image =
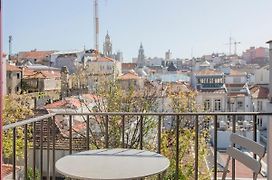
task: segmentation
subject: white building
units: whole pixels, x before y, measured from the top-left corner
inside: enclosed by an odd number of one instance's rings
[[[268,98],[269,90],[267,87],[263,87],[258,85],[256,85],[251,88],[250,88],[252,99],[252,110],[258,112],[270,112],[269,106],[267,106],[269,102]],[[269,126],[268,125],[269,116],[258,116],[258,123],[260,128],[265,129]]]
[[[67,67],[70,74],[74,73],[76,70],[76,65],[77,63],[81,63],[83,59],[85,52],[86,51],[80,51],[74,50],[76,51],[62,51],[56,52],[52,54],[51,55],[51,65],[54,67],[60,68],[64,66],[66,66]]]
[[[247,73],[245,72],[234,70],[231,69],[228,75],[225,76],[225,83],[228,84],[243,84],[247,83]]]
[[[265,66],[264,66],[258,69],[256,69],[255,74],[254,72],[255,80],[255,84],[269,84],[269,65]]]
[[[224,84],[224,73],[220,71],[211,69],[207,69],[199,71],[193,73],[192,76],[192,85],[198,92],[197,99],[197,103],[203,106],[204,111],[213,112],[225,112],[227,109],[226,103],[227,101],[227,90]]]
[[[88,61],[86,65],[87,65],[87,71],[89,75],[88,84],[90,90],[95,90],[98,84],[99,85],[100,83],[104,83],[105,81],[114,80],[122,73],[122,67],[121,62],[115,60],[107,57],[97,57],[97,59],[92,61]]]

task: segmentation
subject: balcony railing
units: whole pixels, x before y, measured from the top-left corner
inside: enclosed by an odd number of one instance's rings
[[[253,125],[252,123],[253,140],[257,142],[257,134],[258,128],[257,120],[258,116],[271,116],[272,113],[244,112],[240,113],[236,112],[206,113],[123,113],[63,113],[59,114],[53,113],[7,125],[3,127],[4,132],[12,131],[12,153],[13,179],[16,179],[17,155],[16,153],[17,129],[22,128],[24,139],[23,155],[24,162],[20,164],[23,167],[24,175],[28,174],[28,168],[32,168],[33,176],[34,178],[38,169],[41,177],[49,179],[56,179],[56,172],[55,168],[56,156],[56,138],[57,134],[56,121],[56,116],[68,117],[66,124],[67,124],[68,150],[69,154],[73,154],[73,118],[76,116],[82,116],[86,117],[86,130],[85,134],[86,138],[84,142],[86,143],[85,149],[90,150],[90,125],[90,117],[95,116],[104,117],[105,123],[105,131],[103,140],[106,148],[109,148],[109,143],[110,139],[109,134],[109,122],[111,117],[118,116],[121,120],[120,127],[121,125],[121,147],[125,148],[127,143],[125,135],[126,135],[125,128],[128,117],[134,116],[139,117],[139,130],[138,134],[139,138],[139,144],[138,148],[143,149],[144,135],[143,130],[144,117],[154,117],[153,119],[157,121],[156,127],[157,131],[157,152],[161,154],[162,132],[163,132],[162,125],[164,118],[169,117],[173,117],[174,124],[172,128],[175,132],[175,141],[176,145],[175,160],[175,179],[178,179],[179,173],[179,165],[180,161],[179,156],[179,142],[180,127],[183,117],[190,117],[193,121],[193,131],[195,132],[194,145],[194,179],[199,179],[199,131],[201,130],[199,125],[202,121],[202,117],[208,117],[213,120],[209,121],[215,126],[211,130],[214,137],[212,144],[213,152],[213,169],[211,179],[218,179],[218,159],[217,155],[218,147],[218,125],[219,121],[218,117],[226,117],[232,124],[232,132],[236,133],[236,116],[248,116],[252,117]],[[235,179],[235,160],[232,160],[232,179]],[[32,156],[32,162],[27,161],[31,150]],[[30,130],[32,135],[30,137],[29,135]]]

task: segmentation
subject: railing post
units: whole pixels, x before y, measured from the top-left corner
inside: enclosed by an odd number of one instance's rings
[[[43,177],[43,133],[44,125],[43,127],[44,123],[44,120],[41,120],[40,127],[40,175],[42,179]]]
[[[214,180],[217,180],[217,123],[218,117],[216,114],[214,117]]]
[[[28,144],[28,139],[27,141],[28,133],[28,125],[26,125],[28,124],[24,125],[24,176],[27,177],[28,161],[28,150],[27,152]]]
[[[86,147],[87,145],[86,149],[89,150],[90,148],[90,133],[89,135],[90,129],[90,117],[91,116],[87,115],[87,119],[86,130]]]
[[[140,121],[140,148],[142,151],[143,147],[143,117],[141,114]]]
[[[55,153],[55,146],[56,136],[55,121],[55,115],[52,120],[52,161],[53,165],[52,166],[52,179],[54,180],[56,179],[55,174],[56,174],[55,171],[55,164],[56,160]]]
[[[176,169],[175,176],[175,180],[178,180],[179,178],[179,133],[180,135],[179,130],[180,123],[179,118],[179,117],[177,114],[176,119]]]
[[[109,148],[109,118],[107,114],[105,117],[105,124],[106,122],[105,127],[105,142],[106,148]]]
[[[73,140],[72,131],[72,123],[73,125],[72,119],[72,115],[69,115],[69,154],[72,154],[72,138]]]
[[[12,155],[13,163],[13,169],[12,178],[15,179],[16,179],[16,128],[13,128],[13,157]]]
[[[122,115],[122,148],[126,147],[125,146],[125,115]]]
[[[268,124],[268,128],[267,129],[268,131],[267,144],[268,142],[267,147],[267,162],[272,162],[272,116],[269,116]],[[267,167],[268,175],[267,173],[268,180],[272,180],[272,165],[271,163],[267,163]],[[272,107],[272,105],[269,106]]]
[[[0,0],[0,179],[2,180],[3,177],[2,176],[3,173],[2,172],[3,157],[2,144],[2,136],[3,132],[2,128],[3,124],[3,116],[2,118],[3,112],[3,91],[4,87],[3,78],[4,80],[3,73],[3,61],[2,44],[3,40],[2,35],[2,0]]]
[[[198,135],[199,131],[198,133],[199,128],[198,115],[196,115],[195,124],[195,180],[198,180],[198,152],[199,154],[198,147],[199,149],[198,142],[199,138],[198,138],[199,136]]]
[[[235,160],[236,159],[232,158],[232,180],[235,180],[236,172],[236,165]],[[232,124],[232,132],[235,133],[236,133],[236,115],[233,115]],[[233,147],[235,147],[235,144],[232,144]]]

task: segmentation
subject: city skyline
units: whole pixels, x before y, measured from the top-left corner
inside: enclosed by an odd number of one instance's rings
[[[157,56],[164,57],[164,53],[170,48],[173,53],[173,57],[184,58],[217,52],[223,52],[228,53],[229,49],[227,44],[229,36],[242,43],[237,47],[239,53],[251,46],[266,46],[265,42],[270,39],[272,26],[267,21],[271,14],[269,8],[272,3],[267,0],[256,3],[256,1],[235,1],[219,2],[212,0],[201,2],[183,2],[176,0],[169,2],[161,0],[153,0],[147,1],[141,0],[135,1],[109,0],[101,1],[99,5],[100,25],[100,51],[102,52],[102,45],[105,36],[108,30],[111,37],[113,45],[113,51],[119,50],[123,52],[125,61],[130,61],[132,57],[137,57],[138,49],[142,41],[144,47],[146,56],[151,57]],[[8,53],[8,36],[12,35],[14,40],[13,45],[13,52],[35,49],[42,50],[65,50],[89,48],[93,48],[94,41],[93,30],[93,1],[89,0],[78,1],[66,0],[55,1],[49,0],[45,2],[30,0],[22,2],[17,0],[12,1],[4,1],[4,50]]]

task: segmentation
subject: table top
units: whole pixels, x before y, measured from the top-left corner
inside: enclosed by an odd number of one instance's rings
[[[100,149],[98,150],[94,150],[86,151],[66,156],[58,160],[55,165],[58,172],[62,174],[71,178],[82,179],[87,179],[92,180],[96,179],[107,180],[120,180],[141,178],[157,174],[164,172],[168,168],[170,164],[169,160],[165,157],[157,153],[143,150],[129,149]]]

